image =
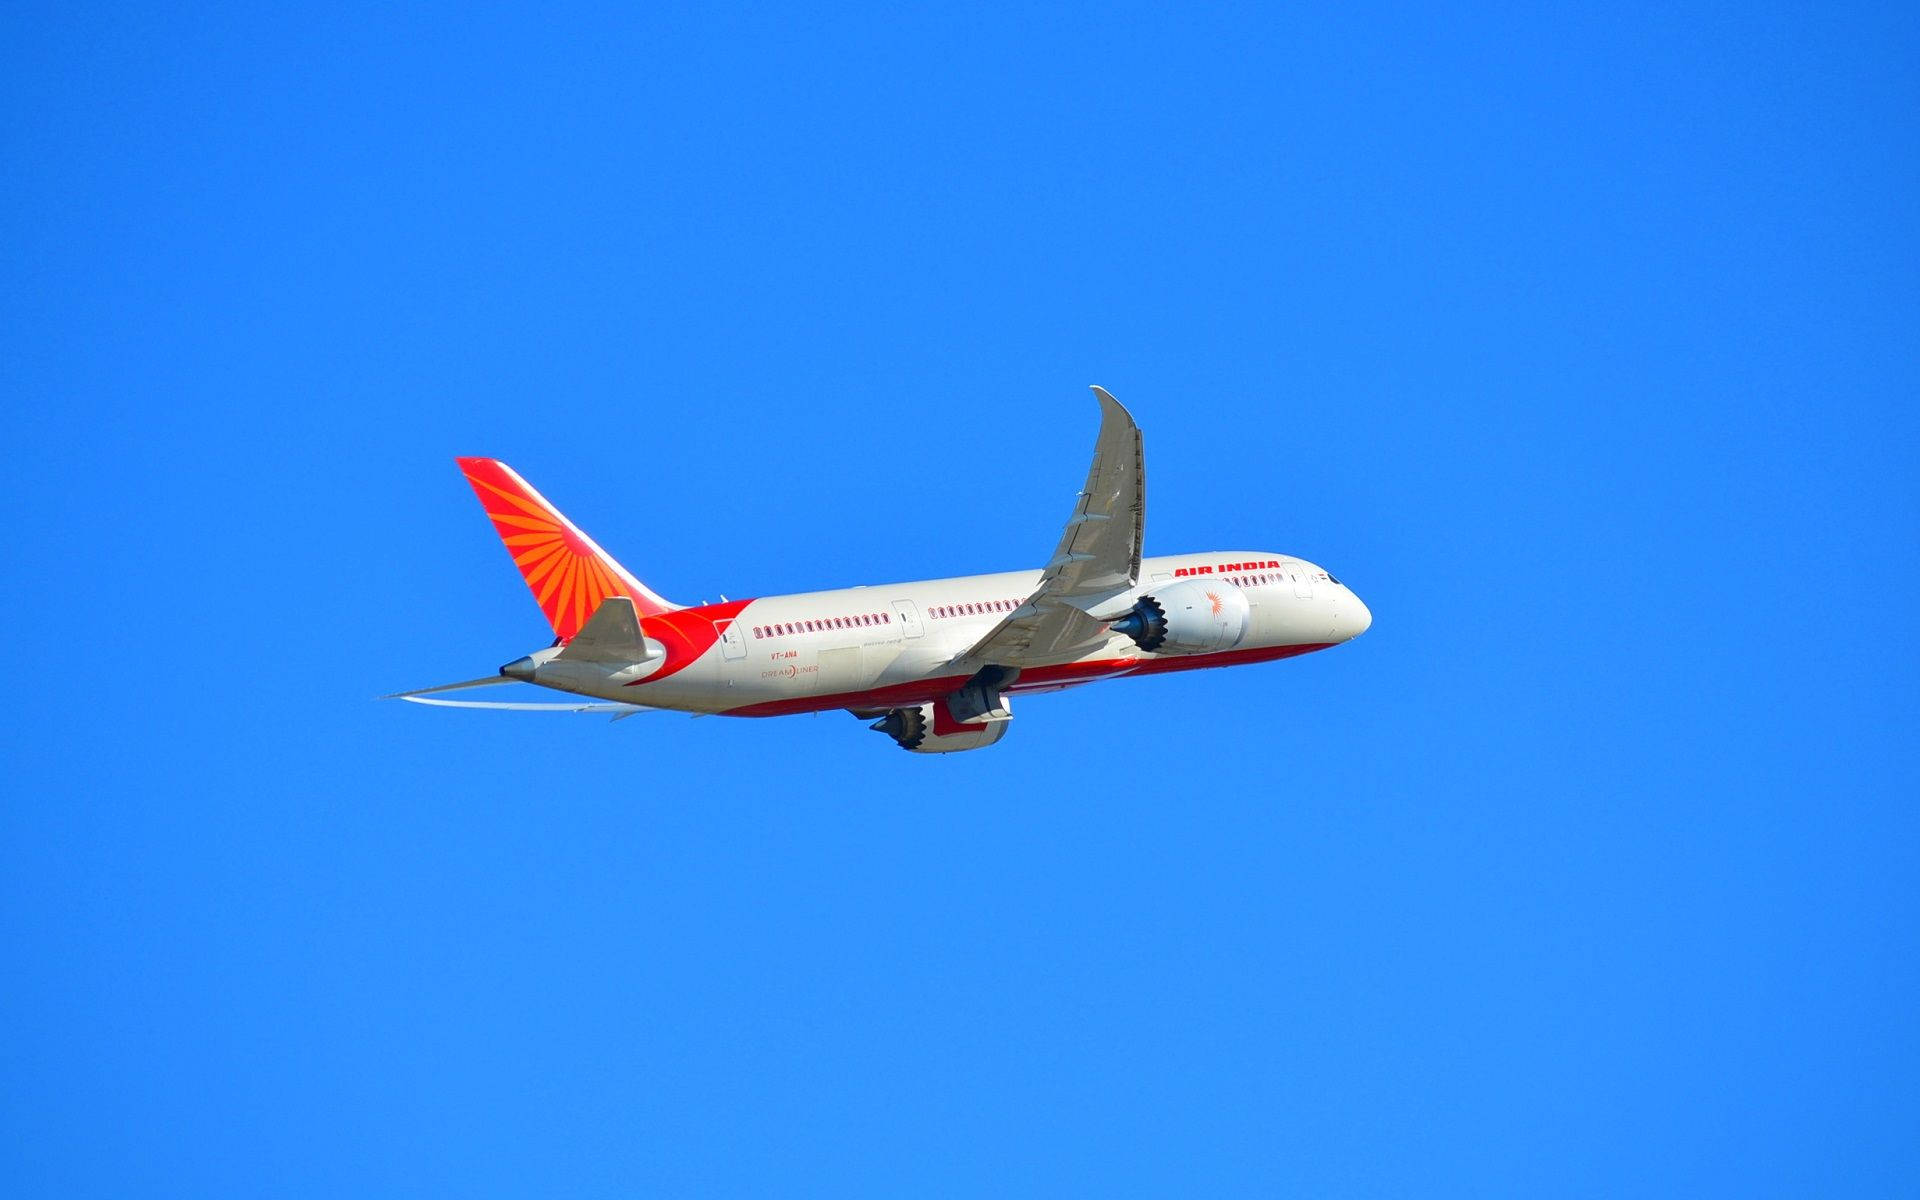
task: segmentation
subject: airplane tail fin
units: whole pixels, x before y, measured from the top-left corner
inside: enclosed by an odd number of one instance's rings
[[[656,615],[680,608],[645,587],[506,464],[494,459],[465,457],[456,460],[559,639],[571,640],[609,596],[626,596],[640,615]]]

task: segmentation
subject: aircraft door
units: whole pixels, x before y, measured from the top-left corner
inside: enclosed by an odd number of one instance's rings
[[[909,600],[895,600],[892,605],[903,631],[905,638],[920,638],[923,633],[922,623],[915,604]]]
[[[735,662],[744,658],[746,651],[744,634],[738,621],[729,620],[723,624],[719,624],[721,645],[724,659]]]
[[[1289,562],[1284,569],[1291,576],[1295,598],[1306,599],[1312,598],[1313,594],[1312,579],[1306,564],[1299,562]]]

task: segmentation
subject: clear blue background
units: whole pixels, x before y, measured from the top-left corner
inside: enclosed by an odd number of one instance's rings
[[[1914,1195],[1920,1188],[1920,842],[1914,744],[1920,18],[1911,5],[1702,5],[1646,13],[1595,6],[818,9],[11,6],[0,20],[0,391],[7,403],[5,620],[13,641],[0,848],[0,1172],[13,1195]],[[655,588],[684,601],[1038,565],[1058,537],[1095,432],[1094,381],[1128,401],[1148,434],[1150,553],[1253,546],[1307,555],[1349,580],[1377,614],[1363,640],[1304,660],[1028,698],[1004,744],[951,759],[907,756],[843,715],[752,721],[455,713],[374,702],[379,693],[478,675],[547,641],[547,631],[450,458],[505,457]]]

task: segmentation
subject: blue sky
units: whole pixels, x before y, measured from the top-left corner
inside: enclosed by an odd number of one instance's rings
[[[20,1195],[1912,1195],[1920,1175],[1920,817],[1916,817],[1917,17],[1903,6],[1214,7],[562,9],[386,5],[302,10],[12,7],[0,20],[0,358],[15,543],[0,600],[17,645],[0,817],[0,1172]],[[1128,402],[1147,433],[1150,553],[1253,546],[1309,556],[1353,584],[1377,618],[1360,642],[1303,660],[1030,697],[999,747],[941,759],[907,756],[841,715],[753,722],[416,711],[372,696],[482,673],[543,643],[545,627],[451,462],[458,453],[507,458],[653,587],[683,602],[1037,565],[1055,542],[1092,445],[1095,381]]]

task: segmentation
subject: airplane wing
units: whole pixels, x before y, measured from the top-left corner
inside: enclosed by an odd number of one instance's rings
[[[439,693],[515,684],[519,681],[503,675],[482,678],[387,695],[380,699],[398,699],[417,704],[452,708],[589,713],[614,713],[613,721],[644,712],[668,711],[629,703],[581,701],[569,702],[499,702],[443,699],[438,697]]]
[[[541,711],[587,713],[617,713],[624,716],[647,712],[667,711],[642,706],[613,702],[578,702],[574,703],[532,702],[494,702],[453,700],[417,695],[400,695],[393,697],[418,704],[456,708],[520,711]]]
[[[1138,584],[1144,521],[1144,465],[1141,433],[1126,409],[1105,390],[1095,385],[1094,392],[1102,408],[1102,422],[1087,479],[1057,547],[1034,594],[955,662],[1016,667],[1069,660],[1107,641],[1108,621],[1091,615]]]

